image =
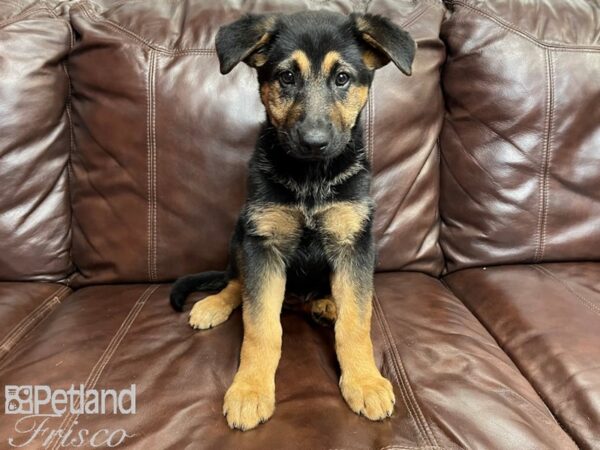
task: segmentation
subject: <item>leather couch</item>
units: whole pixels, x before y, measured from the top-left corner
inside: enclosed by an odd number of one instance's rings
[[[0,422],[0,448],[69,448],[81,445],[110,447],[109,434],[123,429],[128,435],[119,446],[138,449],[519,449],[600,449],[600,65],[600,5],[597,0],[303,0],[62,1],[4,0],[0,8],[0,385],[125,389],[136,384],[136,414],[89,414],[74,412],[44,417],[42,431],[19,415],[4,413]],[[230,430],[221,414],[222,398],[236,371],[242,335],[240,311],[220,327],[196,332],[168,306],[169,285],[178,275],[224,267],[228,239],[244,197],[246,165],[264,114],[251,68],[239,67],[226,77],[219,75],[213,40],[218,27],[248,12],[295,11],[304,9],[369,12],[386,15],[409,31],[419,45],[411,78],[388,66],[378,72],[362,117],[368,153],[373,165],[378,253],[372,332],[377,363],[394,387],[397,403],[391,419],[373,423],[352,413],[340,396],[332,330],[291,312],[283,312],[283,355],[277,374],[277,408],[272,420],[247,433]]]

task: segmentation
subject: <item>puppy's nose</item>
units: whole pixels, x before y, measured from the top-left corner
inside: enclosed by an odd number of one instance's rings
[[[305,130],[301,133],[301,144],[305,147],[313,152],[323,151],[327,146],[329,142],[329,134],[326,128],[312,128],[311,129]]]

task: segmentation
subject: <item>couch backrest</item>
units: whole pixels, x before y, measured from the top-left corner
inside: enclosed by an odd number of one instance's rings
[[[447,46],[448,58],[443,71],[443,82],[447,111],[447,115],[441,136],[442,158],[441,171],[441,208],[442,219],[441,242],[450,271],[470,266],[548,261],[595,260],[600,259],[600,5],[596,1],[576,0],[493,0],[462,0],[453,2],[454,13],[441,30]]]
[[[65,279],[72,271],[70,256],[70,213],[67,165],[70,148],[70,132],[68,110],[69,84],[64,65],[72,40],[68,19],[61,17],[43,1],[0,2],[0,272],[0,280],[24,281],[29,280],[57,281]]]
[[[68,64],[72,82],[75,147],[72,157],[73,256],[81,275],[77,283],[167,281],[186,273],[225,267],[228,241],[245,195],[246,165],[264,116],[254,72],[242,64],[227,76],[220,75],[213,43],[218,27],[250,12],[291,11],[324,8],[349,14],[352,10],[385,14],[412,33],[419,45],[412,78],[404,77],[392,64],[378,72],[372,93],[363,115],[367,148],[373,160],[374,176],[373,194],[377,203],[375,231],[379,247],[379,270],[418,270],[437,275],[444,266],[438,242],[438,134],[444,112],[438,74],[445,54],[438,32],[445,11],[441,1],[343,0],[334,2],[310,1],[260,1],[250,2],[205,0],[173,2],[158,1],[139,2],[83,1],[71,8],[71,21],[78,38]]]

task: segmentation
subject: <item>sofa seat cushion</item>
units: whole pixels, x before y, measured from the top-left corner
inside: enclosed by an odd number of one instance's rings
[[[582,448],[600,448],[600,342],[598,331],[600,327],[600,263],[557,263],[552,264],[493,267],[460,271],[446,278],[447,283],[481,321],[532,384],[562,425]]]
[[[63,285],[51,283],[19,282],[1,282],[0,287],[0,362],[5,358],[15,345],[51,314],[60,303],[70,292],[70,288]]]
[[[340,396],[332,329],[316,325],[297,314],[284,312],[282,319],[284,332],[283,355],[277,374],[277,407],[272,420],[248,433],[229,430],[221,412],[223,396],[236,371],[242,336],[241,311],[236,311],[228,322],[208,331],[193,331],[187,324],[187,314],[176,315],[167,304],[169,285],[120,285],[84,288],[71,295],[0,367],[1,384],[47,385],[55,389],[82,385],[98,389],[125,389],[136,383],[136,414],[73,414],[47,418],[46,427],[51,430],[72,428],[74,437],[82,430],[125,430],[127,448],[327,449],[332,448],[357,449],[551,448],[558,444],[561,449],[575,448],[527,381],[470,312],[438,281],[420,273],[377,275],[373,330],[376,358],[381,370],[393,383],[397,400],[393,418],[376,424],[353,414]],[[27,436],[15,434],[15,424],[20,416],[10,416],[0,424],[0,436],[15,438],[20,445]],[[46,448],[59,447],[55,438]]]

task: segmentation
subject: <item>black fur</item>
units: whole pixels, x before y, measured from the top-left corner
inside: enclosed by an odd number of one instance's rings
[[[224,288],[228,282],[225,271],[210,271],[197,274],[188,275],[178,279],[173,286],[170,295],[170,302],[174,310],[181,312],[187,298],[192,292],[199,291],[218,291]]]
[[[274,258],[282,261],[286,274],[286,288],[289,293],[308,299],[324,297],[330,293],[330,275],[346,257],[352,266],[352,274],[367,290],[371,286],[375,260],[375,251],[371,231],[373,214],[370,196],[371,175],[369,162],[365,153],[358,111],[353,123],[348,126],[335,125],[324,112],[334,104],[347,101],[353,87],[369,87],[373,79],[373,68],[368,67],[362,56],[367,50],[378,55],[384,63],[391,60],[404,72],[410,73],[415,46],[409,35],[386,19],[374,15],[348,16],[321,11],[282,15],[247,16],[219,31],[216,43],[222,73],[229,73],[239,61],[257,68],[259,85],[277,89],[281,100],[304,108],[293,123],[276,124],[269,113],[261,130],[249,168],[247,200],[238,220],[231,242],[227,272],[210,272],[180,278],[174,285],[170,300],[174,309],[181,311],[187,295],[196,290],[219,290],[234,278],[243,280],[245,298],[255,302],[267,266],[272,265]],[[307,217],[321,206],[340,202],[355,202],[368,206],[368,217],[352,243],[339,252],[317,219],[306,219],[299,236],[278,244],[276,249],[268,247],[264,236],[259,233],[253,213],[268,205],[290,206],[307,212]],[[298,65],[286,65],[295,77],[293,86],[280,81],[283,66],[295,50],[302,50],[307,56],[313,68],[320,68],[325,54],[334,51],[341,55],[351,79],[347,86],[337,86],[337,77],[341,69],[333,68],[329,79],[311,84],[301,78]],[[327,141],[318,154],[306,152],[302,134],[307,126],[325,129]],[[313,111],[308,109],[318,101],[318,107]]]

